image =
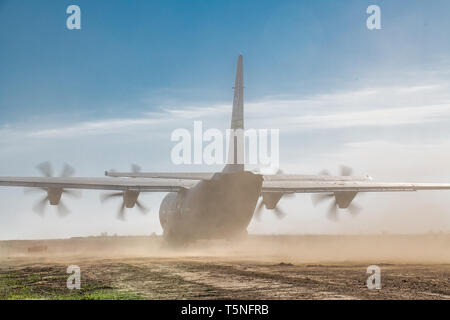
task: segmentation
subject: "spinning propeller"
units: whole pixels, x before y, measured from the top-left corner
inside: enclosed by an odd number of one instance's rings
[[[322,202],[329,200],[333,200],[328,210],[327,216],[330,220],[337,221],[338,219],[338,208],[343,208],[347,209],[353,216],[357,215],[361,210],[361,208],[352,202],[357,193],[355,192],[334,192],[336,193],[322,194],[312,194],[312,201],[315,206]],[[341,176],[351,176],[353,171],[351,168],[345,166],[341,166]],[[319,173],[319,175],[324,175],[328,176],[330,175],[328,171],[325,170]]]
[[[140,210],[142,214],[147,214],[150,209],[146,207],[138,200],[139,192],[130,190],[126,190],[119,192],[107,193],[100,195],[100,198],[102,203],[111,199],[121,197],[123,198],[122,204],[120,205],[118,213],[117,218],[123,221],[125,220],[125,208],[132,208],[135,206]]]
[[[139,191],[127,190],[124,191],[100,194],[100,198],[102,203],[111,199],[120,197],[124,198],[118,212],[117,217],[120,220],[125,221],[125,208],[132,208],[136,206],[141,212],[143,214],[147,214],[150,209],[144,206],[138,199],[139,195]],[[132,173],[141,173],[141,167],[136,164],[132,164],[131,169]],[[115,170],[110,170],[110,172],[115,172]]]
[[[255,217],[257,220],[261,220],[261,218],[264,206],[264,199],[261,199],[256,207],[255,216]],[[273,214],[279,219],[283,219],[286,215],[286,213],[278,207],[278,203],[273,209],[268,209],[266,204],[266,209],[272,210]]]
[[[278,219],[284,218],[287,214],[283,210],[279,208],[278,203],[282,198],[291,198],[295,196],[295,194],[272,193],[262,193],[262,198],[256,208],[254,215],[257,220],[260,220],[261,218],[264,206],[269,210],[271,210]],[[276,174],[283,174],[283,170],[278,170]]]
[[[131,167],[133,173],[140,173],[142,169],[141,166],[140,166],[136,164],[132,164]]]
[[[66,194],[73,197],[80,197],[82,193],[78,190],[68,190],[61,188],[45,188],[42,187],[38,188],[29,188],[25,189],[25,194],[37,192],[44,192],[47,194],[33,206],[33,211],[37,213],[42,216],[45,214],[46,207],[47,203],[56,207],[57,205],[58,215],[62,217],[68,215],[70,211],[61,199],[62,194]],[[48,162],[44,162],[37,166],[37,169],[41,172],[43,176],[48,177],[53,177],[53,170],[51,164]],[[75,172],[73,168],[67,164],[65,164],[62,171],[60,175],[61,178],[71,177]]]
[[[140,166],[136,164],[132,164],[131,167],[131,172],[134,173],[140,173],[142,169],[141,166]],[[110,173],[114,173],[118,171],[114,169],[109,169],[111,170],[106,171],[105,175],[108,171]]]

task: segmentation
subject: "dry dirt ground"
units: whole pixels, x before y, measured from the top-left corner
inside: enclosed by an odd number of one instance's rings
[[[61,240],[0,242],[0,299],[245,299],[450,299],[450,235],[400,236],[383,235],[375,236],[251,236],[247,239],[235,242],[217,241],[200,242],[178,249],[167,248],[159,237],[96,237]],[[81,270],[81,290],[70,291],[66,287],[68,265],[78,265]],[[366,286],[368,265],[378,265],[381,270],[381,290],[369,290]],[[28,252],[29,247],[48,246],[45,252]]]

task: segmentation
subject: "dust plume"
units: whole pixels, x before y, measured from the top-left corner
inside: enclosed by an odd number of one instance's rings
[[[340,263],[357,262],[374,264],[387,263],[450,263],[450,235],[442,233],[432,233],[419,235],[393,235],[389,234],[367,235],[254,235],[233,241],[221,240],[200,240],[177,248],[169,247],[160,236],[144,237],[125,237],[119,236],[76,238],[56,240],[18,241],[0,241],[0,259],[6,261],[13,258],[28,261],[41,260],[49,262],[63,260],[68,260],[73,262],[96,259],[138,258],[171,259],[201,258],[207,261],[216,259],[257,261],[271,263],[275,262],[298,263]],[[46,251],[36,252],[30,252],[29,248],[43,247]]]

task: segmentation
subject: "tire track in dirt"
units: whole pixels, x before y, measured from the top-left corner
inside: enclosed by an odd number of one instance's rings
[[[128,290],[134,290],[149,298],[158,299],[222,299],[226,298],[241,299],[450,299],[450,293],[448,288],[450,273],[450,266],[432,267],[402,265],[390,266],[382,266],[382,290],[368,290],[365,282],[367,278],[366,265],[339,265],[335,266],[315,265],[274,265],[248,262],[206,261],[198,259],[177,260],[131,261],[116,266],[114,283]]]
[[[298,264],[282,263],[278,261],[266,262],[246,260],[238,260],[229,258],[193,257],[159,258],[146,258],[76,259],[50,261],[46,259],[39,261],[24,260],[10,261],[0,264],[0,271],[5,273],[14,272],[25,275],[37,276],[41,281],[34,281],[36,290],[51,288],[45,279],[58,275],[62,277],[58,282],[62,288],[65,284],[66,277],[65,270],[69,264],[78,264],[81,269],[82,287],[90,282],[120,291],[136,293],[148,299],[450,299],[450,264],[427,265],[409,264],[380,264],[382,290],[368,290],[365,282],[368,276],[366,272],[367,264],[358,263],[325,264]]]
[[[159,292],[158,296],[166,298],[209,298],[213,299],[222,298],[247,299],[355,299],[356,297],[336,290],[328,282],[318,281],[307,277],[288,277],[275,273],[261,272],[258,265],[246,266],[247,270],[242,270],[242,265],[226,265],[219,263],[203,263],[188,261],[170,263],[152,263],[128,264],[118,272],[121,277],[114,282],[128,289],[136,291],[148,297],[155,297],[155,292]],[[175,286],[176,292],[172,291]]]

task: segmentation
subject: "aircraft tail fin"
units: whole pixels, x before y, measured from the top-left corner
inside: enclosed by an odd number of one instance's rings
[[[243,85],[243,58],[241,54],[238,58],[235,83],[234,90],[233,108],[232,113],[231,129],[244,129],[243,103],[244,88]]]
[[[234,94],[230,136],[229,145],[228,162],[223,171],[224,172],[237,172],[244,171],[244,149],[245,151],[244,142],[244,109],[243,100],[244,96],[243,75],[243,59],[242,55],[239,55],[237,63],[236,75],[234,89]]]

